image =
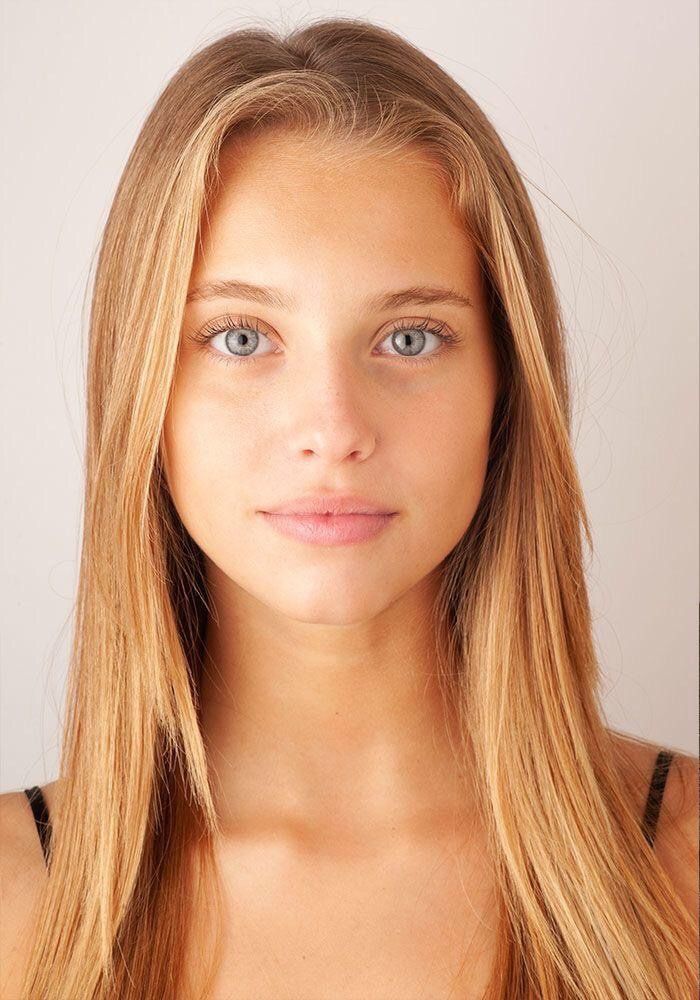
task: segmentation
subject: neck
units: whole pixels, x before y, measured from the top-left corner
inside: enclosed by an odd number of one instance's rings
[[[293,620],[264,605],[211,568],[208,583],[216,611],[208,626],[201,692],[202,727],[222,830],[234,832],[262,824],[284,824],[316,832],[380,837],[398,829],[414,830],[471,812],[472,788],[467,788],[453,751],[459,745],[456,717],[439,689],[429,611],[434,594],[427,585],[407,594],[372,620],[350,625],[326,625]]]

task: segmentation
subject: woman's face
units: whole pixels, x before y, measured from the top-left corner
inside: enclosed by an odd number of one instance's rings
[[[374,618],[404,595],[419,588],[467,530],[483,489],[498,371],[477,257],[457,218],[451,212],[440,179],[420,153],[330,158],[308,139],[267,136],[227,149],[221,163],[222,184],[211,204],[199,254],[194,265],[182,328],[181,351],[164,431],[166,475],[182,523],[205,554],[208,569],[232,591],[297,621],[344,625]],[[281,535],[261,512],[315,491],[354,492],[396,513],[375,537],[346,544],[315,544]],[[241,288],[206,290],[206,284],[236,281],[275,290],[264,300]],[[447,289],[469,301],[429,299],[418,289]],[[196,339],[206,329],[219,329],[207,344]],[[454,342],[439,340],[440,327]]]

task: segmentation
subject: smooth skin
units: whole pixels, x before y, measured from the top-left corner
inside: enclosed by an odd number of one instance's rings
[[[450,981],[466,958],[454,997],[480,997],[493,959],[497,916],[484,832],[476,818],[473,788],[459,777],[449,744],[456,722],[439,697],[428,620],[441,562],[469,527],[482,492],[499,374],[477,256],[431,163],[417,151],[379,156],[370,150],[343,151],[342,159],[302,138],[268,136],[224,150],[221,188],[211,205],[190,282],[191,294],[212,282],[235,280],[275,289],[288,303],[267,304],[241,294],[191,297],[183,318],[179,364],[164,431],[166,471],[177,511],[203,553],[216,614],[207,632],[207,667],[202,688],[202,724],[224,835],[218,845],[228,916],[225,958],[212,995],[217,1000],[260,997],[314,1000],[379,1000],[448,997]],[[391,506],[399,514],[381,535],[366,542],[330,547],[312,546],[277,535],[257,512],[315,489],[352,490]],[[656,850],[690,907],[695,905],[697,806],[694,757],[671,769]],[[19,792],[1,796],[0,829],[13,830],[16,865],[7,876],[17,897],[40,880],[43,861],[28,805]],[[210,323],[251,320],[260,337],[253,355],[233,364],[222,332],[206,345],[196,338]],[[400,322],[442,321],[459,342],[444,346],[428,332],[419,358],[403,357],[391,335]],[[386,309],[368,305],[371,299],[418,286],[440,286],[468,298],[470,304],[409,302]],[[657,749],[629,747],[616,740],[621,769],[639,768],[639,815]],[[5,948],[19,969],[21,932],[17,922],[5,932]],[[669,813],[682,831],[682,842],[665,832]],[[193,968],[207,945],[198,943],[189,957]],[[17,862],[20,846],[34,860],[27,866]],[[51,782],[46,797],[60,794]]]
[[[218,620],[211,623],[206,644],[212,662],[203,689],[203,725],[220,784],[219,806],[225,828],[279,823],[320,847],[349,842],[373,849],[465,800],[447,749],[427,620],[438,582],[436,568],[468,528],[482,492],[499,375],[476,257],[431,168],[414,155],[336,161],[301,139],[261,138],[226,157],[223,188],[213,207],[189,289],[230,278],[275,288],[297,304],[292,308],[271,307],[241,297],[192,300],[185,310],[179,367],[165,426],[166,471],[175,505],[189,533],[202,549]],[[322,488],[358,492],[399,512],[382,534],[365,542],[326,547],[284,538],[257,511]],[[242,315],[263,331],[253,356],[237,359],[220,333],[207,347],[192,338],[208,324]],[[419,285],[456,290],[473,305],[433,304],[369,310],[365,300]],[[403,357],[390,335],[400,321],[446,322],[460,344],[443,346],[430,332],[418,357]]]

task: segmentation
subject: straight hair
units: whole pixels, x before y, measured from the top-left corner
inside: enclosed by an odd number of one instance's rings
[[[502,378],[482,498],[466,533],[442,563],[433,623],[441,689],[459,711],[458,759],[473,770],[499,892],[499,938],[487,1000],[679,1000],[693,992],[694,932],[691,918],[643,834],[604,719],[582,549],[593,545],[570,437],[570,379],[562,318],[542,236],[522,178],[492,124],[469,94],[434,61],[395,32],[360,19],[335,17],[279,33],[263,24],[231,31],[195,52],[170,79],[145,121],[121,177],[100,243],[89,316],[86,471],[80,564],[60,764],[63,790],[53,823],[49,877],[42,891],[22,996],[32,1000],[142,1000],[208,996],[221,957],[222,893],[212,845],[219,832],[199,719],[199,689],[209,604],[201,553],[177,516],[163,471],[162,431],[173,383],[186,295],[207,206],[220,181],[219,160],[225,145],[259,134],[295,134],[340,153],[423,151],[434,166],[479,255]],[[210,916],[212,949],[201,982],[185,968],[194,912]]]

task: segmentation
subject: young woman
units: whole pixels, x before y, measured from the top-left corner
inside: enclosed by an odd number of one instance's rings
[[[676,1000],[692,996],[696,979],[697,758],[615,733],[604,722],[584,570],[583,541],[592,542],[569,435],[570,389],[562,322],[541,234],[517,168],[480,108],[438,65],[393,32],[358,20],[334,19],[306,25],[281,38],[262,27],[233,32],[195,54],[172,78],[144,125],[121,180],[100,248],[91,309],[84,537],[60,776],[55,783],[2,795],[3,997],[62,1000],[212,997],[218,1000],[377,1000],[430,998]]]

